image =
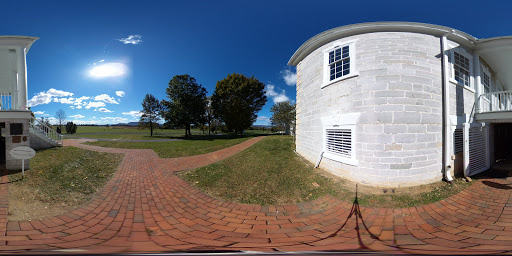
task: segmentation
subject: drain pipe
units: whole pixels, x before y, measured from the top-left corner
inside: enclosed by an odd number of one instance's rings
[[[451,175],[452,166],[451,165],[451,161],[448,143],[451,139],[450,134],[450,121],[449,117],[450,111],[449,99],[450,99],[449,87],[448,62],[448,56],[446,51],[448,50],[447,36],[454,33],[456,31],[452,30],[441,37],[442,68],[442,71],[443,103],[443,164],[444,176],[445,180],[451,184],[453,184],[453,179]]]
[[[321,151],[319,157],[315,166],[315,168],[318,168],[323,157],[324,151]]]

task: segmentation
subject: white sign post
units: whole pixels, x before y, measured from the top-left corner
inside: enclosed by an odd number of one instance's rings
[[[21,159],[22,161],[22,174],[24,177],[24,163],[25,159],[30,159],[34,157],[36,153],[32,148],[24,146],[18,146],[20,147],[13,148],[10,152],[11,156],[16,159]]]

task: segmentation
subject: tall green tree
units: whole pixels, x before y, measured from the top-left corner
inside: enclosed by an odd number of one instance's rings
[[[270,120],[274,126],[276,126],[280,130],[282,130],[289,134],[291,128],[294,123],[295,119],[295,104],[291,104],[288,100],[284,102],[280,102],[274,104],[270,111],[272,112],[272,116]]]
[[[140,126],[145,127],[143,126],[147,126],[149,127],[151,136],[153,135],[153,131],[155,126],[161,118],[162,106],[159,100],[155,98],[152,94],[146,94],[146,95],[142,103],[143,108],[141,112],[142,114],[140,118],[139,125]]]
[[[224,122],[229,130],[233,130],[238,134],[243,134],[243,131],[251,126],[255,122],[257,117],[256,113],[261,110],[261,109],[267,100],[264,89],[265,89],[265,85],[253,77],[249,78],[241,74],[229,74],[225,79],[217,82],[215,91],[212,97],[212,106],[214,110],[214,115]]]
[[[169,101],[162,101],[167,109],[163,115],[167,125],[176,127],[181,126],[185,126],[185,136],[191,135],[190,129],[192,124],[197,125],[205,122],[206,101],[206,89],[196,82],[195,78],[194,78],[186,74],[182,75],[177,75],[172,78],[166,91]]]

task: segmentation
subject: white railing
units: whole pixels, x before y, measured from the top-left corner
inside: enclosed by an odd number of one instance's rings
[[[13,94],[9,92],[0,92],[0,110],[12,110],[14,105],[13,102]]]
[[[497,92],[488,93],[484,94],[481,94],[478,98],[476,106],[477,106],[476,111],[478,113],[493,112],[508,111],[512,111],[512,91],[499,91]]]
[[[63,136],[55,131],[51,127],[44,123],[40,120],[35,118],[31,118],[30,123],[30,128],[35,132],[43,135],[57,143],[62,145],[63,141]]]

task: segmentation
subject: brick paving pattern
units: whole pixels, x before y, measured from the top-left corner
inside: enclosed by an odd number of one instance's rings
[[[224,159],[249,147],[262,138],[255,138],[226,149],[202,155],[161,160],[152,150],[136,150],[104,148],[80,144],[85,140],[66,140],[65,145],[103,152],[124,153],[124,158],[115,175],[92,201],[80,208],[63,215],[42,220],[15,222],[7,222],[7,188],[8,176],[4,174],[0,187],[0,252],[32,252],[36,253],[61,252],[86,253],[159,252],[211,249],[265,251],[368,250],[392,253],[466,254],[483,253],[506,253],[512,251],[512,182],[505,179],[485,179],[477,181],[465,191],[439,202],[427,205],[400,209],[394,209],[359,207],[356,200],[352,202],[341,201],[330,196],[325,196],[314,201],[290,205],[275,205],[263,206],[238,203],[216,199],[197,190],[176,176],[174,172],[206,165]]]

